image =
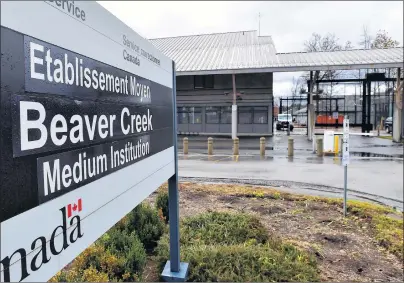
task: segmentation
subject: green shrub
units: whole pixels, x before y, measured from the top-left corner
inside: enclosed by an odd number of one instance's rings
[[[157,196],[155,206],[156,204],[156,208],[159,212],[160,210],[167,224],[169,221],[169,198],[168,193],[164,191],[160,191]]]
[[[131,233],[133,230],[137,235],[147,251],[152,251],[157,244],[158,241],[164,232],[164,224],[159,217],[157,211],[149,206],[148,204],[139,204],[128,216],[127,227],[127,231]]]
[[[80,254],[72,263],[68,270],[63,270],[57,273],[50,281],[53,282],[84,282],[90,280],[100,282],[104,282],[104,279],[115,281],[121,278],[125,271],[125,258],[116,255],[107,250],[101,245],[97,244],[93,244]]]
[[[280,239],[269,237],[266,230],[257,218],[243,213],[235,214],[213,212],[185,219],[181,223],[181,261],[190,262],[190,267],[188,280],[196,282],[211,281],[237,282],[294,281],[319,281],[318,271],[315,259],[306,252],[301,251],[292,245],[283,243]],[[169,235],[163,235],[156,250],[161,270],[169,256]]]
[[[130,235],[128,230],[121,231],[117,229],[111,229],[108,233],[104,234],[102,238],[98,241],[105,247],[105,249],[110,251],[115,254],[126,257],[129,253],[133,252],[134,247],[139,250],[142,250],[145,256],[145,250],[142,243],[138,237],[138,236],[135,230]],[[143,258],[143,253],[139,255]]]
[[[319,280],[317,267],[315,259],[309,255],[288,244],[276,243],[269,242],[265,244],[249,245],[244,244],[232,245],[223,245],[219,244],[213,245],[183,245],[181,248],[181,261],[189,262],[190,266],[188,281],[193,282],[293,282],[311,281],[312,282]],[[157,250],[160,257],[160,268],[162,268],[169,256],[169,244],[168,237],[163,237],[159,244]]]
[[[264,226],[259,221],[255,216],[242,213],[237,214],[229,213],[224,213],[212,212],[193,217],[187,218],[182,222],[180,235],[181,235],[181,244],[190,244],[195,243],[208,245],[211,244],[241,244],[253,238],[258,243],[266,243],[269,237],[268,233]]]
[[[143,246],[143,245],[138,238],[139,237],[134,237],[135,241],[132,241],[132,244],[128,252],[125,257],[126,261],[125,266],[126,271],[130,273],[131,273],[131,276],[126,279],[135,280],[138,278],[141,278],[146,262],[146,256],[147,258],[146,252]]]
[[[81,253],[73,262],[68,270],[59,272],[56,276],[52,278],[51,282],[84,282],[89,281],[93,282],[120,281],[138,281],[142,274],[146,263],[146,252],[136,233],[133,233],[129,235],[127,231],[121,231],[117,228],[113,228],[106,233],[94,244]]]

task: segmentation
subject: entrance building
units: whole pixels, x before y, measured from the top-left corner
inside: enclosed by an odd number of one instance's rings
[[[293,72],[310,71],[311,75],[308,90],[306,109],[307,135],[310,140],[313,136],[315,119],[311,118],[315,116],[314,97],[320,83],[316,77],[316,71],[368,69],[403,68],[403,47],[385,49],[351,50],[324,52],[311,52],[277,53],[271,36],[258,36],[257,31],[241,31],[237,32],[185,36],[151,39],[150,41],[167,56],[176,61],[177,91],[177,105],[178,129],[179,133],[187,134],[241,136],[264,136],[273,134],[274,110],[273,87],[273,72]],[[398,131],[402,132],[401,119],[403,109],[399,107],[395,112],[400,114],[400,119],[395,119]],[[370,113],[364,112],[368,120],[364,124],[363,128],[367,130],[370,123]],[[370,97],[370,90],[362,95]]]

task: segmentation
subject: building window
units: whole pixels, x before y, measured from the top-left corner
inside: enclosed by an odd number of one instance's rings
[[[189,123],[192,124],[201,124],[202,122],[202,108],[200,107],[189,107]]]
[[[177,120],[178,124],[201,124],[202,122],[202,108],[200,107],[178,107],[177,110]]]
[[[253,120],[253,112],[252,107],[239,107],[238,110],[238,124],[252,124]]]
[[[177,120],[178,124],[188,124],[188,111],[187,107],[178,107],[177,110]]]
[[[214,85],[213,75],[202,75],[198,76],[194,76],[194,85],[195,89],[211,89],[215,86]]]
[[[267,124],[268,122],[268,107],[253,107],[253,117],[254,124]]]
[[[220,120],[220,107],[206,107],[206,111],[205,115],[206,123],[209,124],[218,124]]]
[[[223,124],[231,124],[232,118],[231,107],[225,106],[227,107],[221,107],[220,118],[220,123]]]

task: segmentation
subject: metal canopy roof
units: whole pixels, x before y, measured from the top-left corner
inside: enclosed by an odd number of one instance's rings
[[[227,74],[238,73],[277,72],[288,72],[326,70],[338,70],[403,67],[403,47],[384,49],[356,50],[325,52],[276,53],[274,42],[270,36],[257,36],[256,31],[241,31],[238,32],[196,35],[154,39],[149,40],[167,56],[176,62],[177,75]]]

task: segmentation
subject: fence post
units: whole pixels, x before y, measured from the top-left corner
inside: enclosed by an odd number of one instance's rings
[[[184,137],[183,142],[183,153],[184,155],[188,154],[188,138],[186,137]]]
[[[208,155],[213,155],[213,139],[214,138],[210,137],[208,139]]]
[[[233,141],[233,155],[239,155],[239,138],[235,138]]]
[[[260,140],[260,154],[261,156],[265,156],[265,137],[261,137]]]
[[[290,138],[289,136],[288,141],[288,157],[293,157],[294,153],[294,142],[293,138]]]

